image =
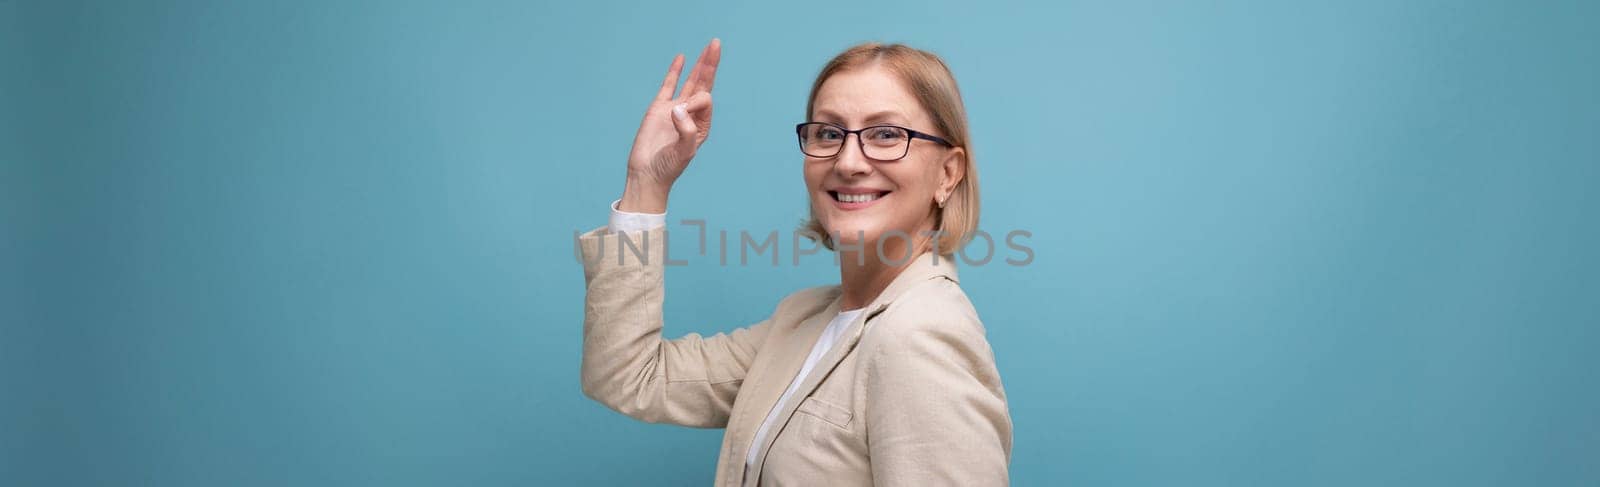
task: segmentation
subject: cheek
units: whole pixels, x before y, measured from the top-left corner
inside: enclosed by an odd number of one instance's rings
[[[826,168],[824,165],[815,163],[811,161],[802,161],[802,173],[804,182],[807,190],[811,192],[819,187],[823,178],[826,174]]]
[[[821,185],[826,175],[826,167],[806,161],[803,167],[803,177],[804,191],[809,205],[812,211],[820,218],[822,213],[820,211],[826,207],[820,206],[826,203],[823,197],[819,195]]]
[[[932,164],[922,159],[903,166],[896,167],[891,179],[896,185],[897,191],[903,195],[901,203],[914,206],[923,200],[931,200],[937,188],[939,179],[939,172],[931,170]]]

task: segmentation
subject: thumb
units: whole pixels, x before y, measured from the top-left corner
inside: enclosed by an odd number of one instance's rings
[[[691,151],[695,148],[695,140],[698,133],[698,128],[691,116],[688,113],[687,104],[679,104],[674,107],[671,112],[675,128],[679,135],[678,145],[686,148]]]

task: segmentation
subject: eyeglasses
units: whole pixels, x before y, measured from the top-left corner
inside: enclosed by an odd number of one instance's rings
[[[796,127],[801,151],[809,157],[828,158],[839,154],[848,135],[855,134],[863,154],[870,159],[881,161],[896,161],[908,155],[911,139],[918,138],[939,143],[949,147],[955,147],[949,141],[940,137],[893,125],[882,125],[866,127],[858,130],[850,130],[835,124],[820,122],[799,123]]]

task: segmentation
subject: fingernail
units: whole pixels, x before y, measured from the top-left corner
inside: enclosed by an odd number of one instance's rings
[[[680,104],[675,106],[672,110],[674,116],[678,118],[687,118],[686,104]]]

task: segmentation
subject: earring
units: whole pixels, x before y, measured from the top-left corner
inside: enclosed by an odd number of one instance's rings
[[[946,199],[943,197],[941,197],[937,199],[937,206],[941,209],[945,207]]]

